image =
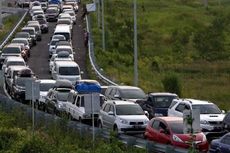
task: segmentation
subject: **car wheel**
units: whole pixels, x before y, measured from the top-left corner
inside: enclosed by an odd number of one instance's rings
[[[117,125],[114,125],[113,131],[114,131],[115,136],[119,135],[118,134],[118,129]]]

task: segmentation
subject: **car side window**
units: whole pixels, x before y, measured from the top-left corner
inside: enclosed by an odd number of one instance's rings
[[[169,106],[169,110],[170,109],[176,105],[174,104],[178,104],[177,103],[176,101],[172,101],[171,105]]]
[[[230,145],[230,135],[226,135],[226,136],[222,138],[221,142],[225,144]]]
[[[156,130],[159,130],[159,123],[161,123],[157,120],[154,120],[152,124],[152,128]]]
[[[176,108],[175,110],[180,112],[184,112],[183,111],[185,108],[185,104],[179,104]]]
[[[114,114],[114,106],[111,105],[109,111],[113,112]]]
[[[161,129],[166,130],[167,126],[162,122],[160,122],[159,125],[159,129]]]
[[[77,98],[76,106],[78,106],[79,108],[80,104],[80,97]]]
[[[115,94],[116,90],[114,89],[112,89],[110,93],[111,96],[113,97]]]
[[[84,107],[84,96],[82,96],[81,99],[81,107]]]
[[[110,108],[110,106],[111,105],[107,104],[106,105],[103,110],[103,111],[108,112],[109,112]]]

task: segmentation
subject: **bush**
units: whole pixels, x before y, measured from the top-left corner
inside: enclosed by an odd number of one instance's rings
[[[181,84],[179,78],[176,74],[173,73],[171,74],[166,75],[162,81],[165,91],[173,93],[176,93],[180,98],[181,96]]]

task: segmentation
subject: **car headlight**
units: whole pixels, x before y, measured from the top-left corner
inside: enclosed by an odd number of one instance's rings
[[[124,119],[121,119],[120,117],[120,122],[123,124],[128,124],[128,121]]]
[[[184,143],[183,142],[178,136],[174,135],[173,136],[173,141],[178,142]]]
[[[150,121],[148,120],[146,120],[142,123],[146,124]]]
[[[209,124],[209,122],[205,120],[201,120],[200,123],[201,124],[207,124],[205,125]]]

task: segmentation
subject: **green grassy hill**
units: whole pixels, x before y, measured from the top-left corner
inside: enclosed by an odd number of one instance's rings
[[[138,4],[137,16],[138,20],[138,59],[139,81],[139,86],[147,92],[165,91],[162,81],[168,76],[174,75],[178,78],[181,85],[181,97],[195,98],[200,99],[209,100],[214,102],[223,109],[230,110],[230,100],[230,33],[230,1],[225,0],[209,0],[208,7],[204,7],[203,1],[199,0],[137,0]],[[105,14],[106,50],[102,52],[101,37],[101,27],[98,27],[97,18],[97,11],[92,16],[92,24],[96,56],[98,64],[111,79],[121,84],[133,85],[133,11],[132,0],[110,0],[105,2]]]

